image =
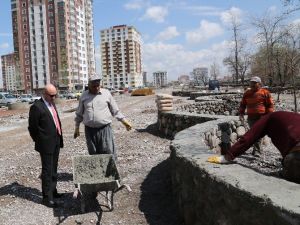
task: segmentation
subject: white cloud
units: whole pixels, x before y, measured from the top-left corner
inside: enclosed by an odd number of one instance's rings
[[[152,80],[153,72],[160,70],[167,71],[168,73],[169,80],[177,80],[178,76],[184,74],[189,75],[193,68],[201,66],[209,67],[215,60],[221,67],[223,59],[228,55],[227,42],[225,41],[218,44],[213,45],[211,48],[194,51],[186,50],[182,45],[176,44],[167,44],[160,42],[156,42],[148,43],[144,45],[144,68],[148,75],[148,80]],[[225,71],[222,68],[221,71]]]
[[[233,18],[236,22],[241,22],[242,17],[243,13],[241,9],[234,7],[233,7],[228,10],[221,13],[221,21],[225,24],[231,24]]]
[[[222,11],[218,8],[209,6],[186,6],[181,8],[184,10],[190,11],[190,12],[195,15],[208,16],[219,16],[221,12]]]
[[[166,7],[158,6],[154,6],[147,8],[147,9],[145,13],[142,17],[141,19],[143,20],[147,20],[148,19],[158,23],[161,23],[165,21],[165,18],[168,14],[168,9]]]
[[[168,40],[172,39],[172,38],[176,37],[180,34],[177,30],[176,26],[170,26],[165,29],[165,30],[161,32],[157,35],[156,39],[161,41]]]
[[[1,44],[0,45],[0,49],[4,49],[9,48],[9,44],[7,43],[3,43]]]
[[[141,9],[144,5],[144,1],[142,0],[132,0],[134,1],[127,2],[124,6],[125,9],[130,10],[136,10]]]
[[[278,10],[276,6],[272,6],[268,8],[268,12],[275,14],[279,13],[278,12]]]
[[[218,36],[223,34],[224,32],[220,25],[216,23],[211,22],[204,20],[202,20],[200,24],[200,27],[192,31],[190,31],[186,32],[186,40],[191,43],[199,43],[207,40],[210,38]]]
[[[297,25],[297,26],[300,25],[300,18],[297,18],[299,19],[295,19],[293,22],[292,20],[292,24]]]

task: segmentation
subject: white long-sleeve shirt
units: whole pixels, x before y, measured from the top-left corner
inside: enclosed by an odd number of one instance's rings
[[[76,112],[75,122],[75,126],[78,127],[82,121],[85,126],[95,128],[99,128],[104,126],[112,122],[112,117],[114,117],[120,121],[126,117],[120,112],[120,111],[116,103],[109,90],[101,88],[97,95],[92,94],[88,91],[85,91],[81,96],[79,101],[79,105]]]

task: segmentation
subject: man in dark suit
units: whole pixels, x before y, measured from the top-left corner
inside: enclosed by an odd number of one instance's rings
[[[45,87],[43,95],[40,99],[35,101],[33,105],[30,107],[29,118],[29,125],[28,129],[31,137],[35,143],[35,150],[39,152],[41,157],[42,167],[42,175],[41,173],[43,199],[42,204],[53,208],[58,206],[54,199],[55,198],[63,197],[61,196],[63,195],[58,193],[56,188],[57,182],[57,168],[60,148],[64,147],[63,146],[63,139],[62,135],[61,124],[54,102],[54,100],[57,94],[57,91],[54,85],[49,84]]]

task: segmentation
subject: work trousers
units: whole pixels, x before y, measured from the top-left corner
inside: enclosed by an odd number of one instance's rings
[[[262,139],[259,139],[258,141],[253,144],[253,150],[252,154],[254,155],[256,152],[261,153],[262,153]],[[248,117],[247,121],[250,128],[262,117],[253,118],[250,118]]]
[[[93,128],[86,126],[85,127],[85,133],[88,150],[88,151],[90,155],[99,154],[113,154],[114,159],[117,160],[117,154],[114,142],[114,140],[111,126],[112,125],[108,124],[103,127],[99,128]]]
[[[60,148],[59,137],[53,153],[44,153],[41,151],[40,153],[42,165],[42,172],[41,176],[42,184],[42,190],[43,198],[48,198],[49,200],[53,200],[53,193],[57,192],[56,186],[57,184],[57,177],[58,177],[57,173],[58,161]]]
[[[283,172],[282,174],[284,178],[290,181],[295,182],[300,184],[300,152],[292,152],[287,155],[286,156],[283,161]]]

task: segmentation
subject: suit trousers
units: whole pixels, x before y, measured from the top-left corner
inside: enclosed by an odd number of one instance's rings
[[[43,198],[48,198],[49,200],[53,200],[53,193],[57,192],[56,186],[57,184],[57,176],[58,178],[57,171],[59,154],[60,146],[59,135],[57,140],[57,142],[53,153],[44,153],[41,151],[40,153],[42,165],[42,172],[41,176],[42,184],[42,190]]]

